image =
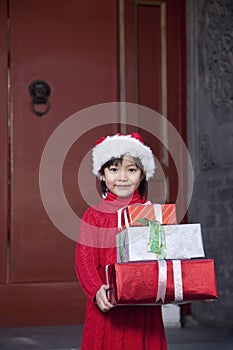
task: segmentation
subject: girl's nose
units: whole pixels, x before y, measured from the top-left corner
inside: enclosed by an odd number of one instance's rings
[[[127,179],[127,172],[125,170],[121,170],[120,172],[119,170],[119,174],[118,172],[119,176],[118,179],[122,181],[126,181]]]

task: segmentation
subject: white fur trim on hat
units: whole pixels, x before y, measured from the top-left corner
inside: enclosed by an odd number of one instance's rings
[[[154,175],[155,169],[155,162],[153,154],[150,148],[135,138],[130,135],[116,135],[112,136],[107,136],[102,142],[98,144],[94,147],[92,152],[93,166],[93,172],[96,176],[101,177],[99,172],[102,166],[108,161],[113,158],[119,158],[124,155],[129,155],[132,157],[138,158],[143,166],[143,170],[146,176],[146,180],[149,180]]]

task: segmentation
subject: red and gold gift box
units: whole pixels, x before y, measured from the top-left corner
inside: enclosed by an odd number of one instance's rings
[[[214,299],[218,297],[214,264],[214,259],[193,259],[191,260],[164,260],[149,262],[117,263],[108,265],[100,271],[103,282],[110,285],[109,296],[110,301],[119,305],[138,304],[159,304],[188,301],[208,299]]]
[[[145,219],[154,221],[156,220],[165,225],[173,224],[177,224],[176,212],[176,208],[175,204],[141,204],[141,205],[138,204],[134,205],[130,205],[123,209],[119,214],[121,217],[121,227],[128,226],[136,226],[145,225],[140,220]]]

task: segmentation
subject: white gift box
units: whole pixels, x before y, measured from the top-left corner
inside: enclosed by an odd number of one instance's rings
[[[179,259],[200,258],[205,256],[203,246],[201,230],[201,224],[196,224],[168,225],[163,225],[166,243],[166,259]],[[150,260],[158,260],[156,254],[148,251],[149,226],[136,226],[132,227],[128,227],[122,231],[116,236],[117,252],[117,262],[128,262]]]

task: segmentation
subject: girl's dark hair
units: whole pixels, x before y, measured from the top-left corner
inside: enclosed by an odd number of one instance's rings
[[[108,168],[112,165],[115,165],[122,164],[123,158],[125,156],[122,156],[118,158],[113,158],[108,161],[102,166],[100,170],[100,173],[103,177],[104,173],[104,169],[106,168]],[[146,178],[144,177],[141,181],[138,188],[139,196],[140,194],[141,200],[143,197],[147,198],[148,190],[148,184]],[[102,193],[105,197],[107,191],[107,187],[105,181],[103,180],[101,180],[101,187]],[[141,169],[142,173],[143,172],[141,163],[138,158],[133,158],[135,163],[137,167]]]

